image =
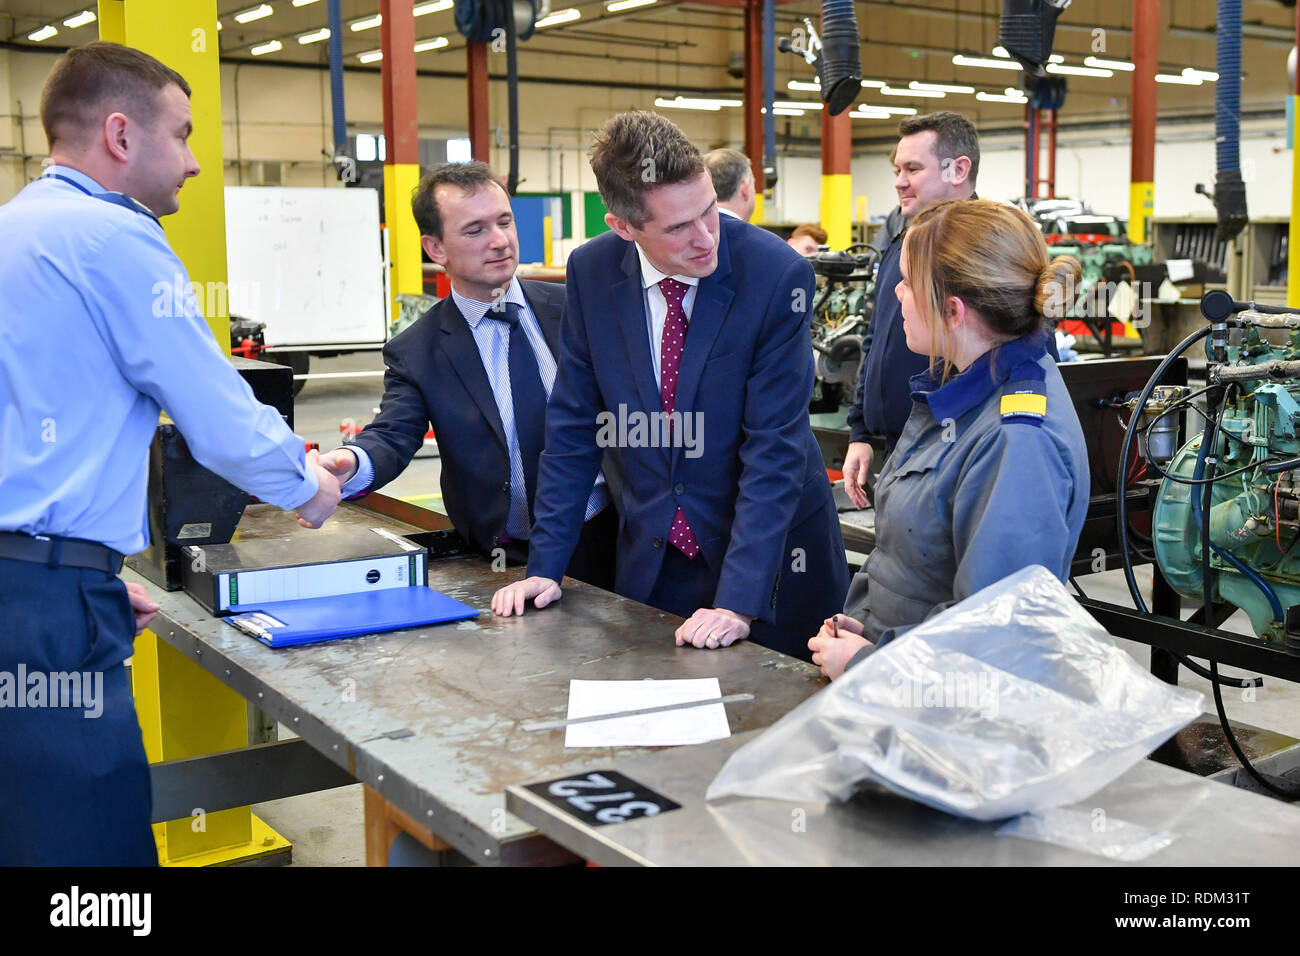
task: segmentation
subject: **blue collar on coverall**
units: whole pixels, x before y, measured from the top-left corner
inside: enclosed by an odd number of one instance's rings
[[[1045,395],[1044,385],[1045,373],[1039,362],[1047,350],[1047,332],[1038,330],[984,353],[965,370],[945,383],[941,383],[943,366],[941,362],[936,372],[925,371],[912,377],[909,382],[913,399],[926,401],[936,422],[959,418],[966,412],[981,405],[996,390],[1009,381],[1016,385],[1015,393],[1027,395]],[[1004,397],[1003,419],[1007,421],[1021,421],[1042,426],[1042,412],[1024,410],[1021,405],[1010,405]]]

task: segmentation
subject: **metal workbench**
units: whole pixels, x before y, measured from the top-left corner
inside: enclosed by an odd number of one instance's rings
[[[428,585],[485,612],[477,620],[274,650],[212,617],[184,592],[166,592],[127,570],[122,578],[142,584],[161,609],[151,628],[168,643],[300,736],[305,742],[475,862],[493,864],[554,858],[555,846],[535,837],[534,827],[504,812],[504,789],[513,782],[563,774],[595,762],[623,761],[654,752],[650,749],[565,750],[562,731],[523,733],[520,722],[566,714],[569,679],[719,678],[723,693],[750,692],[756,700],[727,706],[733,733],[767,727],[824,684],[815,667],[747,642],[719,652],[675,647],[672,634],[682,619],[568,579],[559,604],[512,618],[495,618],[488,609],[494,590],[523,576],[523,567],[494,572],[488,562],[472,556],[431,560]],[[238,528],[239,539],[291,535],[305,538],[358,528],[385,527],[403,533],[421,530],[389,515],[417,516],[409,507],[375,494],[364,507],[347,502],[321,531],[302,530],[291,515],[264,504],[248,508]]]
[[[805,805],[773,800],[730,798],[710,804],[704,798],[707,787],[729,755],[758,731],[726,740],[627,759],[602,760],[594,754],[579,772],[614,770],[681,805],[680,809],[603,826],[590,826],[516,783],[507,789],[507,808],[568,849],[600,865],[719,865],[1098,866],[1113,863],[1104,857],[1045,843],[993,835],[1001,824],[960,819],[880,789],[864,789],[846,804]],[[1300,860],[1300,808],[1144,759],[1107,787],[1070,809],[1082,810],[1090,827],[1099,808],[1108,818],[1177,834],[1172,844],[1148,857],[1140,865],[1167,866],[1293,865]],[[534,783],[557,778],[544,775]]]

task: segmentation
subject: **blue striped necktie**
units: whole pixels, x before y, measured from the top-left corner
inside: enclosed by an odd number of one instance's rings
[[[544,444],[545,413],[547,398],[541,379],[535,355],[521,321],[522,306],[512,302],[502,302],[487,311],[487,317],[506,323],[510,329],[508,349],[509,356],[508,367],[516,434],[526,488],[517,490],[512,484],[511,495],[517,502],[522,492],[530,525],[533,517],[532,504],[536,491],[538,460]]]

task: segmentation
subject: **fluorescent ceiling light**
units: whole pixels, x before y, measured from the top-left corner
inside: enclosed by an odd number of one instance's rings
[[[1114,72],[1108,69],[1055,64],[1049,63],[1046,67],[1046,72],[1052,74],[1083,76],[1104,78],[1113,76]]]
[[[941,92],[970,94],[975,92],[974,87],[965,85],[949,84],[940,84],[917,81],[913,80],[909,84],[910,89],[918,91],[934,91]]]
[[[316,0],[292,0],[292,5],[295,7],[300,7],[309,5],[318,1]]]
[[[741,100],[708,98],[690,98],[678,96],[672,99],[660,97],[655,99],[655,105],[660,107],[716,111],[724,107],[739,107],[743,104]]]
[[[613,2],[606,2],[605,9],[609,12],[619,12],[625,10],[651,5],[658,2],[655,0],[613,0]]]
[[[881,112],[869,111],[860,111],[850,111],[848,115],[854,119],[863,119],[886,120],[891,118],[890,114]]]
[[[1189,76],[1178,74],[1156,74],[1154,79],[1159,83],[1178,85],[1198,86],[1202,84],[1202,79],[1198,76]]]
[[[580,18],[581,12],[576,8],[567,8],[555,12],[535,22],[535,28],[539,29],[567,22],[575,21]]]
[[[820,83],[794,80],[790,80],[787,85],[788,89],[795,91],[820,92]]]
[[[85,10],[63,21],[64,26],[71,28],[76,28],[96,21],[96,14],[89,10]]]
[[[276,52],[282,49],[282,43],[278,40],[273,39],[265,43],[250,48],[250,53],[256,56]]]
[[[820,102],[810,102],[774,99],[773,103],[774,107],[779,107],[788,109],[809,110],[822,110],[824,105]]]
[[[880,93],[884,95],[911,97],[939,98],[943,98],[947,95],[941,91],[916,89],[902,89],[885,86],[880,89]]]
[[[801,110],[774,106],[773,111],[773,115],[790,116],[801,116],[805,115],[805,111]]]
[[[864,103],[859,105],[858,109],[862,111],[881,113],[888,115],[915,115],[918,109],[911,107],[898,107]]]
[[[1125,61],[1113,60],[1089,56],[1084,59],[1084,64],[1088,66],[1127,72],[1132,72],[1135,68],[1134,64]]]
[[[879,89],[884,87],[888,84],[882,81],[864,79],[860,81],[860,86],[866,88],[874,88]]]
[[[372,50],[361,53],[357,55],[360,62],[365,63],[369,63],[382,60],[383,56],[382,50]]]
[[[318,30],[300,35],[297,39],[299,44],[309,44],[323,41],[328,39],[331,34],[329,28],[322,28]]]
[[[991,58],[969,56],[958,54],[952,57],[953,65],[1002,69],[1019,71],[1021,67],[1017,61]]]
[[[993,48],[992,52],[994,56],[1004,58],[1010,58],[1010,53],[1003,47],[999,45]],[[1065,57],[1055,54],[1050,54],[1048,63],[1063,63]]]
[[[1211,81],[1217,81],[1219,78],[1219,73],[1212,71],[1204,71],[1188,67],[1183,69],[1182,74],[1187,77]]]
[[[421,3],[414,6],[413,13],[416,16],[421,16],[432,13],[450,9],[453,7],[453,0],[434,0],[434,2]]]
[[[349,26],[352,31],[359,31],[369,29],[382,25],[382,14],[376,14],[369,17],[362,18],[351,22]]]
[[[57,35],[57,29],[51,25],[47,25],[27,35],[27,39],[37,42],[43,41]]]
[[[1028,102],[1027,98],[1023,95],[1001,94],[994,94],[981,91],[976,94],[977,100],[988,102],[993,102],[1014,103],[1023,105]]]
[[[268,3],[263,3],[258,6],[241,11],[234,14],[234,19],[241,24],[247,23],[270,16],[274,12],[272,7]]]
[[[420,53],[441,48],[447,46],[449,42],[445,36],[440,36],[416,42],[414,48],[414,52]]]

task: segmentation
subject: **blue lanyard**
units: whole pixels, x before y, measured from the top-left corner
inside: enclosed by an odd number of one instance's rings
[[[71,178],[58,173],[47,174],[40,177],[46,179],[56,179],[72,185],[87,195],[95,195],[83,185],[75,180]]]
[[[79,190],[87,195],[97,199],[121,206],[142,215],[146,215],[161,226],[156,216],[142,204],[125,194],[109,192],[93,193],[82,184],[71,178],[55,172],[43,174],[41,178],[46,179],[56,179],[72,185]]]

